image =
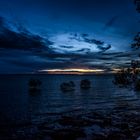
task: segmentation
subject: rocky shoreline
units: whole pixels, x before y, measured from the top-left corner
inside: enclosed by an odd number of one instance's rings
[[[120,110],[121,111],[113,111],[109,113],[96,112],[92,112],[85,114],[81,115],[63,115],[59,118],[53,122],[49,123],[44,122],[40,124],[29,124],[22,126],[18,126],[12,127],[7,129],[6,127],[2,129],[1,130],[0,135],[0,139],[9,140],[9,139],[14,140],[67,140],[139,140],[140,138],[140,113],[135,111],[128,111],[124,112]]]

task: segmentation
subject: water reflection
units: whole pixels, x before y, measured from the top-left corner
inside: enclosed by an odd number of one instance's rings
[[[24,76],[26,75],[20,76],[16,76],[1,76],[0,81],[0,97],[1,95],[0,102],[0,122],[5,123],[21,123],[30,121],[33,123],[38,123],[52,119],[58,118],[60,116],[65,113],[80,113],[85,111],[85,113],[92,110],[102,110],[109,111],[115,109],[127,109],[125,108],[134,109],[138,109],[140,101],[140,96],[139,94],[127,89],[123,89],[116,87],[112,84],[112,76],[83,76],[61,75],[48,75]],[[41,89],[41,93],[33,95],[29,94],[28,86],[28,82],[32,77],[40,79],[42,82]],[[60,90],[60,84],[69,81],[74,81],[76,85],[75,90],[65,93]],[[91,82],[91,88],[84,90],[80,88],[80,81],[84,79],[89,79]]]

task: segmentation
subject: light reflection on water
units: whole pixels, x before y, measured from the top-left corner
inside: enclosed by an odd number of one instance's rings
[[[6,123],[14,122],[14,123],[30,121],[38,123],[45,121],[49,121],[50,119],[54,119],[65,113],[76,113],[74,114],[86,113],[94,110],[107,112],[112,110],[117,109],[131,110],[138,111],[140,106],[140,94],[133,91],[129,89],[125,89],[119,88],[112,84],[113,76],[109,75],[94,75],[90,76],[70,75],[34,75],[36,76],[30,75],[4,75],[0,77],[0,120],[1,124]],[[28,83],[29,79],[34,77],[42,81],[42,92],[37,95],[31,96],[28,91]],[[61,92],[59,85],[63,82],[70,81],[70,80],[74,81],[76,85],[76,91],[72,92],[65,93]],[[79,86],[81,80],[86,79],[91,80],[92,85],[91,89],[87,90],[81,90]]]

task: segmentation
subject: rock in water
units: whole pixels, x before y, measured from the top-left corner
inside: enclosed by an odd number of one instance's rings
[[[135,91],[140,91],[140,79],[138,79],[135,84]]]
[[[40,87],[42,83],[40,80],[36,79],[31,79],[29,82],[29,93],[31,94],[40,93],[41,92],[41,88]]]
[[[75,85],[73,81],[71,81],[67,83],[63,83],[60,85],[60,89],[64,92],[73,91],[75,90]]]
[[[83,89],[87,89],[91,88],[91,82],[87,79],[83,80],[82,80],[80,84],[80,87]]]

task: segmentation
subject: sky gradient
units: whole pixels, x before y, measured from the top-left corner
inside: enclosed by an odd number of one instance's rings
[[[0,64],[1,66],[0,73],[24,73],[37,72],[42,70],[53,69],[95,69],[109,71],[122,67],[129,67],[131,59],[138,59],[139,50],[130,49],[134,37],[140,29],[140,16],[137,12],[133,0],[68,0],[6,0],[4,1],[0,1]]]

